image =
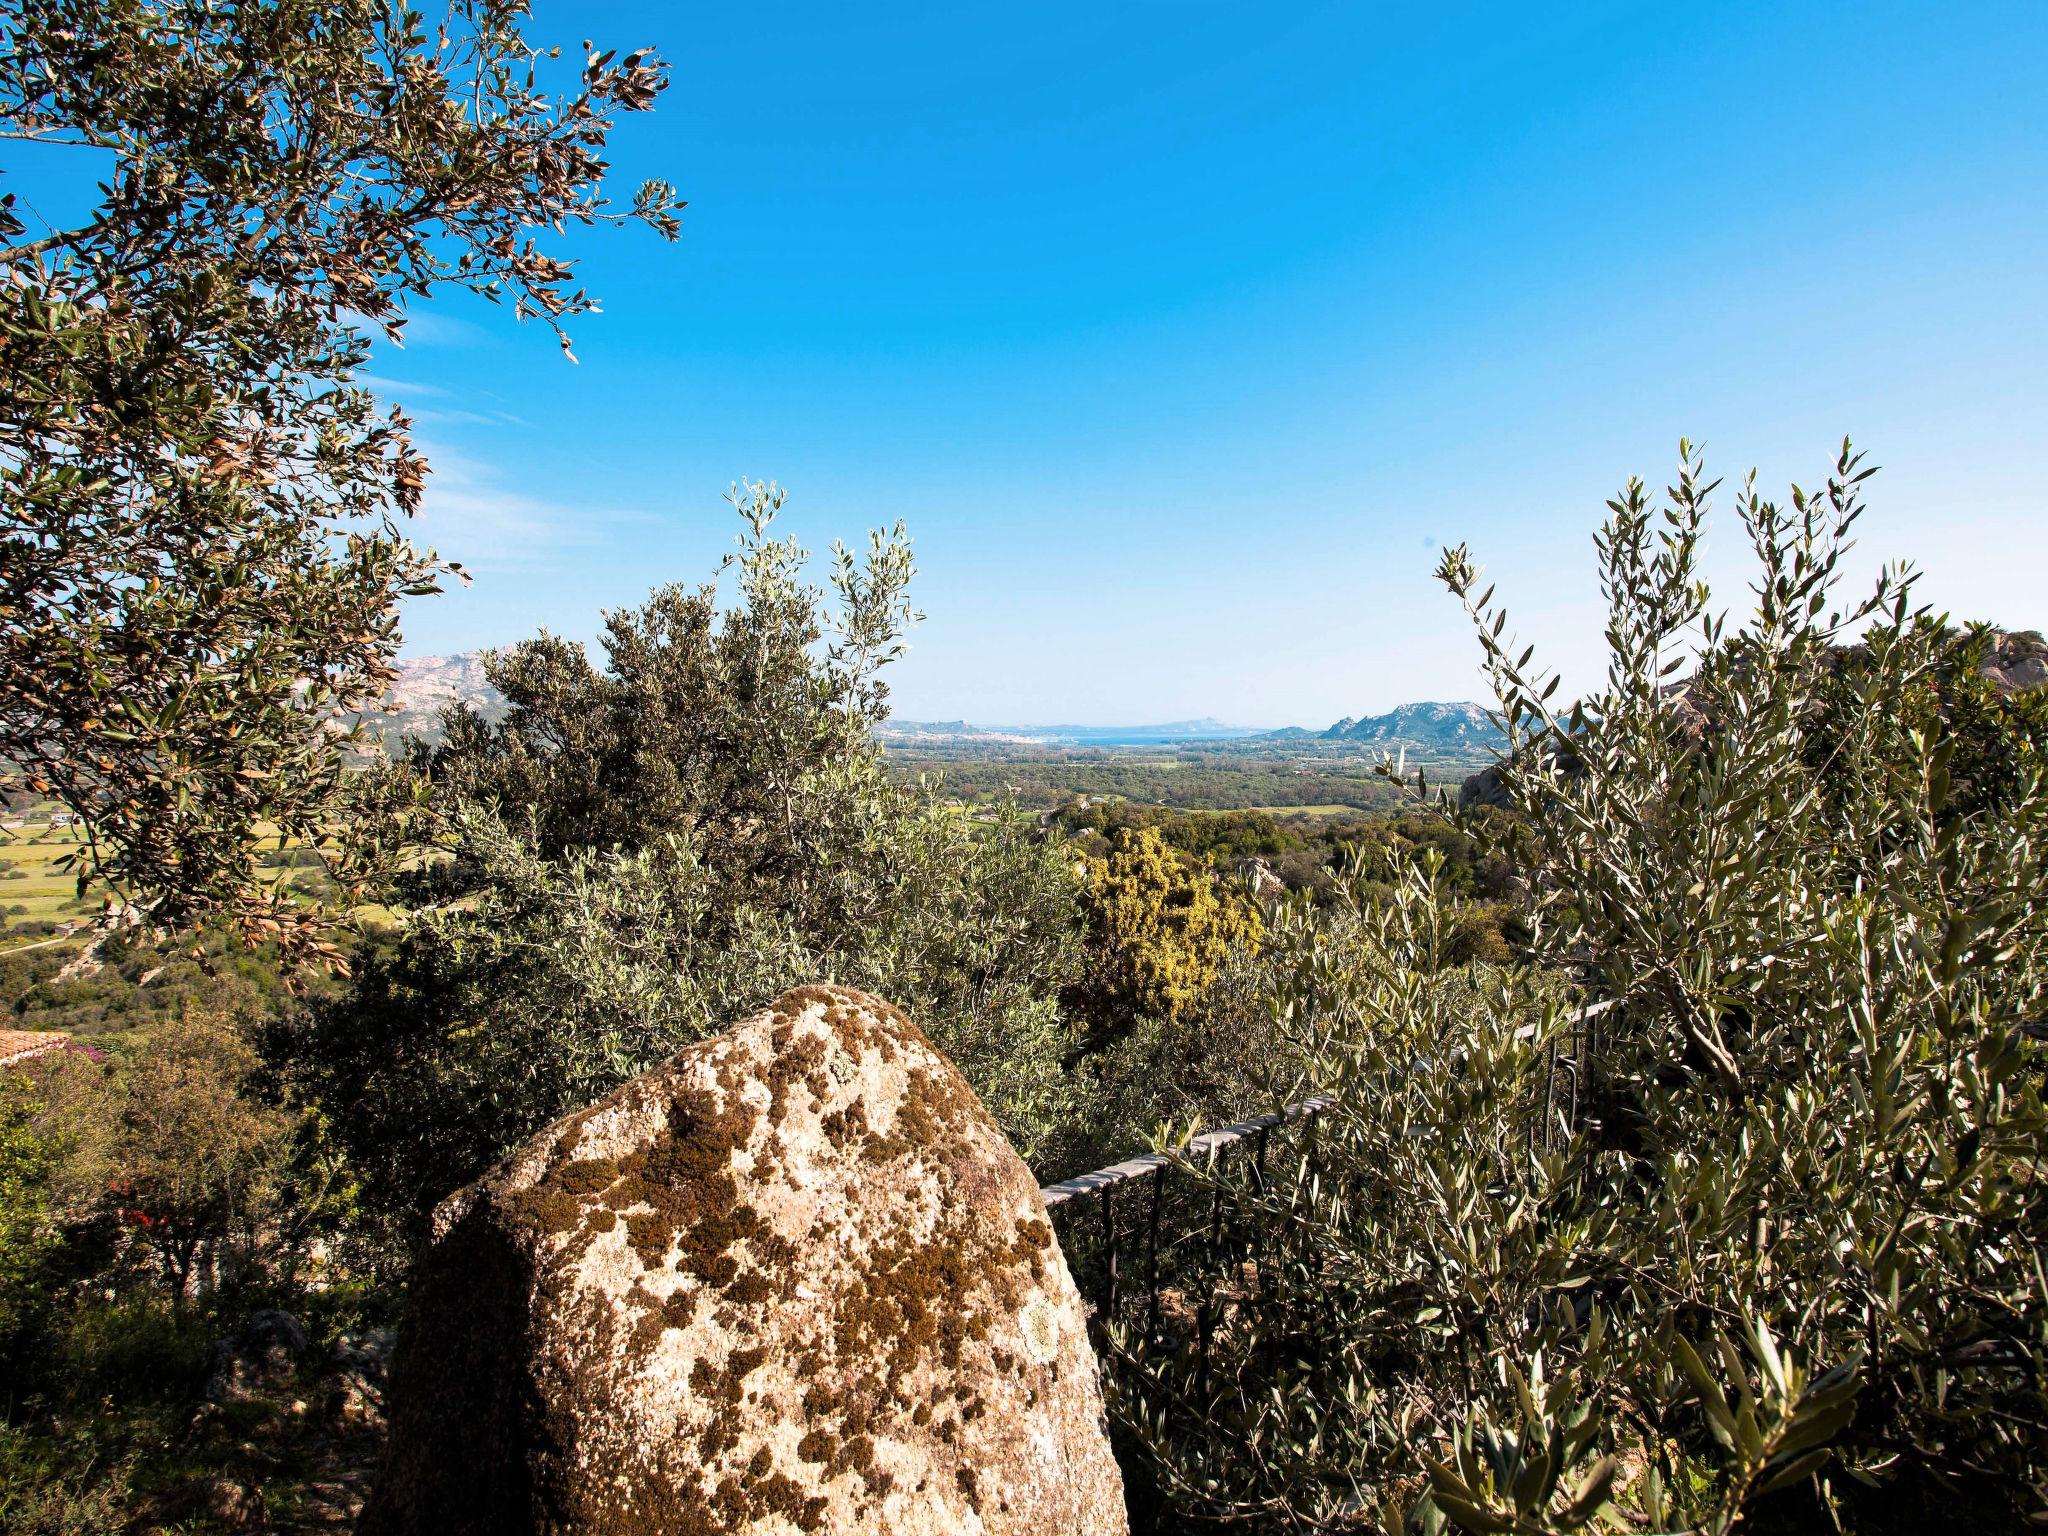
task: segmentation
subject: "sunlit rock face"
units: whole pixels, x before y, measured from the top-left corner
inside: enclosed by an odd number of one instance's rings
[[[2048,642],[2039,631],[2004,632],[1992,631],[1987,653],[1981,667],[1983,674],[2003,693],[2032,690],[2048,684]]]
[[[716,1532],[1125,1533],[1127,1526],[1082,1307],[1030,1175],[952,1064],[895,1008],[847,988],[806,987],[541,1133],[491,1175],[443,1204],[417,1275],[390,1392],[391,1450],[359,1529],[370,1536],[521,1532],[702,1535]]]

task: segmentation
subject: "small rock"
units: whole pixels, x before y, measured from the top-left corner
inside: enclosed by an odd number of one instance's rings
[[[251,1314],[233,1334],[214,1343],[209,1357],[203,1397],[215,1403],[236,1401],[285,1387],[294,1379],[298,1366],[312,1353],[310,1341],[299,1321],[289,1313],[266,1308]]]
[[[378,1328],[356,1335],[343,1335],[336,1343],[330,1357],[331,1387],[323,1410],[329,1419],[352,1427],[375,1427],[384,1423],[384,1399],[390,1357],[395,1343],[394,1329]]]
[[[1239,870],[1240,876],[1253,898],[1261,901],[1280,898],[1286,894],[1286,883],[1263,858],[1253,857],[1241,863]]]
[[[264,1500],[258,1488],[230,1478],[221,1477],[209,1480],[203,1491],[203,1506],[207,1514],[224,1524],[239,1527],[255,1526],[264,1516]]]

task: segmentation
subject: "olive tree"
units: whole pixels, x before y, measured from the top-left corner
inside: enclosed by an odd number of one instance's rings
[[[2048,1295],[2038,1258],[2048,1234],[2040,1038],[2048,972],[2048,783],[2034,747],[2016,754],[1995,795],[1958,797],[1957,757],[1972,751],[1954,633],[1913,607],[1913,572],[1889,569],[1860,600],[1840,603],[1841,563],[1868,473],[1846,446],[1821,490],[1778,505],[1746,484],[1736,506],[1755,553],[1754,609],[1737,625],[1714,610],[1696,564],[1711,485],[1690,450],[1662,507],[1636,482],[1614,501],[1599,539],[1610,657],[1605,683],[1567,711],[1460,549],[1447,553],[1440,575],[1471,612],[1497,692],[1530,945],[1521,965],[1446,966],[1457,913],[1428,864],[1409,868],[1391,905],[1367,908],[1357,882],[1334,918],[1285,912],[1269,928],[1270,1002],[1296,1070],[1289,1092],[1333,1092],[1312,1162],[1235,1196],[1271,1236],[1265,1286],[1234,1289],[1208,1377],[1127,1344],[1124,1410],[1183,1506],[1311,1528],[1724,1531],[1743,1521],[1872,1530],[2005,1527],[2048,1506]]]
[[[319,849],[348,901],[382,853],[379,818],[348,809],[349,713],[378,702],[393,674],[400,600],[435,591],[447,567],[405,535],[428,473],[403,414],[379,404],[362,373],[374,338],[399,339],[409,303],[454,289],[484,296],[556,330],[596,307],[538,233],[636,218],[673,237],[680,204],[665,183],[648,182],[622,210],[604,196],[605,145],[620,115],[651,108],[667,77],[652,53],[592,51],[559,91],[548,75],[555,52],[529,41],[525,0],[454,0],[441,20],[384,0],[9,0],[0,6],[0,136],[74,156],[80,185],[100,179],[98,198],[78,219],[51,226],[11,193],[0,199],[0,745],[8,789],[56,798],[78,814],[86,834],[80,881],[97,876],[169,926],[217,915],[334,960],[325,911],[266,889],[255,872],[257,832]]]
[[[902,528],[874,537],[863,554],[834,550],[830,595],[805,580],[806,551],[772,527],[781,493],[759,484],[733,494],[742,522],[729,588],[665,586],[640,609],[607,616],[601,669],[577,646],[543,635],[493,662],[511,709],[496,725],[456,708],[443,746],[419,757],[445,811],[442,850],[399,888],[400,934],[364,955],[356,989],[282,1026],[274,1048],[290,1075],[328,1114],[382,1209],[415,1215],[544,1124],[801,983],[826,978],[870,989],[902,1007],[957,1061],[1025,1156],[1055,1162],[1085,1121],[1066,1062],[1074,1043],[1057,1001],[1080,967],[1079,880],[1068,856],[1011,807],[971,819],[930,785],[892,779],[872,734],[887,699],[878,674],[904,648],[912,559]]]

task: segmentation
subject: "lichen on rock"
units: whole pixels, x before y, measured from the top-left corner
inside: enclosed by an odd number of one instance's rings
[[[388,1463],[359,1528],[368,1536],[521,1531],[622,1536],[662,1533],[1123,1533],[1127,1527],[1081,1305],[1032,1178],[958,1072],[897,1009],[847,988],[814,985],[784,994],[767,1011],[693,1047],[539,1136],[437,1212],[394,1366]]]

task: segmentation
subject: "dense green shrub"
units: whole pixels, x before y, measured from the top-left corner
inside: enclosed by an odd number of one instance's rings
[[[1476,620],[1513,742],[1504,780],[1520,808],[1530,965],[1496,970],[1450,964],[1459,914],[1428,861],[1405,870],[1392,904],[1374,906],[1356,877],[1332,915],[1289,906],[1270,925],[1268,997],[1298,1092],[1334,1092],[1315,1155],[1261,1190],[1225,1182],[1269,1255],[1260,1283],[1231,1286],[1210,1374],[1126,1339],[1119,1402],[1157,1480],[1183,1514],[1256,1519],[1274,1528],[1558,1532],[1589,1527],[1721,1533],[1740,1521],[1797,1529],[2005,1529],[2048,1507],[2048,1294],[2039,1261],[2048,1226],[2039,1036],[2048,977],[2048,783],[2031,752],[1999,760],[1995,795],[1958,798],[1965,722],[1940,702],[1958,661],[1953,637],[1910,607],[1911,573],[1889,571],[1866,600],[1835,608],[1838,565],[1865,474],[1845,449],[1824,490],[1780,508],[1744,488],[1738,507],[1758,557],[1757,610],[1739,629],[1712,615],[1695,564],[1709,487],[1690,453],[1664,510],[1631,484],[1600,536],[1611,657],[1605,687],[1563,716],[1459,550],[1441,572]],[[1559,1001],[1567,981],[1614,1005],[1590,1027]]]
[[[736,907],[682,839],[633,852],[584,850],[550,861],[484,810],[465,811],[459,833],[481,883],[469,903],[418,915],[395,946],[361,966],[361,987],[282,1030],[277,1049],[297,1082],[328,1111],[379,1207],[414,1213],[482,1170],[511,1143],[807,979],[827,978],[871,989],[902,1005],[954,1057],[1026,1156],[1060,1162],[1066,1137],[1086,1128],[1076,1098],[1084,1089],[1062,1066],[1071,1041],[1055,999],[1075,960],[1071,869],[1009,817],[985,829],[871,776],[861,790],[876,811],[874,847],[832,872],[871,913],[861,926],[836,935],[808,933],[774,905]]]
[[[132,1505],[132,1483],[140,1455],[131,1444],[115,1445],[111,1426],[104,1421],[68,1422],[55,1434],[45,1425],[31,1429],[0,1419],[0,1528],[19,1536],[111,1536],[130,1527],[136,1513]]]
[[[51,1151],[36,1125],[44,1107],[29,1079],[18,1073],[0,1072],[0,1361],[5,1361],[16,1338],[44,1305],[43,1265],[56,1236],[51,1196]]]
[[[174,1309],[163,1296],[146,1290],[106,1299],[96,1288],[53,1318],[34,1367],[13,1378],[0,1425],[0,1530],[25,1536],[111,1536],[131,1532],[203,1533],[248,1528],[260,1513],[264,1529],[326,1528],[338,1512],[329,1507],[326,1521],[295,1521],[296,1507],[318,1499],[335,1476],[334,1431],[312,1414],[266,1396],[214,1406],[201,1399],[212,1344],[243,1320],[240,1308]]]
[[[1072,1004],[1099,1034],[1115,1036],[1145,1017],[1178,1024],[1203,1015],[1223,966],[1235,950],[1256,947],[1260,926],[1257,912],[1239,889],[1220,881],[1212,865],[1177,854],[1151,827],[1122,832],[1106,857],[1087,860],[1084,902],[1088,961],[1082,978],[1068,995]]]
[[[279,1030],[275,1053],[292,1079],[323,1107],[381,1209],[415,1216],[533,1130],[800,983],[827,978],[871,989],[906,1009],[960,1065],[1027,1158],[1062,1166],[1091,1125],[1057,998],[1078,965],[1077,878],[1068,858],[1012,809],[971,820],[923,787],[889,780],[870,733],[885,699],[876,672],[900,650],[911,565],[903,534],[874,540],[864,562],[839,552],[833,606],[802,580],[804,551],[769,532],[780,494],[758,485],[736,499],[747,526],[735,559],[740,601],[722,609],[713,590],[663,589],[639,612],[609,617],[606,672],[549,637],[520,648],[494,671],[512,706],[499,726],[457,712],[428,764],[447,806],[446,859],[423,869],[399,899],[406,920],[397,938],[360,957],[358,989]]]

